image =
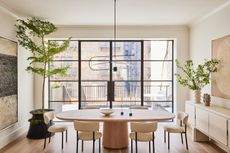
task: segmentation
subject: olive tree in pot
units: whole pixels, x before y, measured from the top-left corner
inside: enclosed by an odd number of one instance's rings
[[[196,103],[200,103],[201,93],[201,89],[206,85],[210,83],[210,77],[211,73],[217,72],[217,67],[220,62],[220,60],[216,59],[213,59],[209,60],[204,60],[206,61],[202,64],[200,64],[195,68],[192,60],[187,60],[183,66],[177,59],[176,61],[176,65],[178,69],[179,69],[181,74],[176,74],[178,82],[185,87],[188,87],[189,89],[194,91],[195,97],[195,101]]]
[[[41,91],[42,95],[41,94],[42,99],[41,104],[42,108],[33,110],[30,113],[33,115],[31,119],[29,119],[30,124],[30,128],[27,135],[28,138],[37,139],[44,138],[46,135],[47,127],[45,123],[44,124],[43,114],[48,111],[53,111],[50,109],[45,109],[45,103],[44,92],[46,84],[46,78],[57,74],[64,75],[66,74],[68,67],[52,68],[48,68],[49,63],[53,62],[53,56],[62,52],[69,46],[70,38],[66,40],[61,44],[58,44],[54,41],[45,41],[45,37],[50,34],[57,30],[57,28],[54,24],[47,21],[41,20],[37,18],[32,18],[25,20],[17,20],[16,29],[16,35],[18,39],[19,44],[28,50],[32,52],[32,56],[27,59],[30,63],[26,70],[33,73],[40,75],[42,78],[42,87]]]

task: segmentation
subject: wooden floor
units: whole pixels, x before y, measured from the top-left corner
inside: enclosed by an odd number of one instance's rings
[[[64,148],[62,151],[61,146],[61,134],[56,134],[52,137],[51,142],[51,143],[46,145],[48,146],[43,151],[43,140],[33,140],[27,139],[24,134],[22,137],[6,146],[6,147],[0,150],[0,153],[75,153],[76,148],[75,137],[75,132],[72,125],[69,123],[70,124],[68,142],[64,144]],[[203,143],[193,142],[191,136],[191,131],[189,131],[188,138],[189,150],[187,151],[185,147],[186,146],[181,143],[180,135],[178,134],[171,134],[171,147],[170,151],[168,151],[167,146],[168,145],[163,142],[163,132],[162,125],[159,125],[159,128],[156,133],[155,143],[156,153],[224,153],[224,151],[223,151],[211,143]],[[138,145],[138,149],[139,153],[148,153],[148,143],[139,142]],[[118,150],[112,150],[102,149],[102,153],[126,153],[130,152],[130,148],[126,148],[128,149]],[[85,142],[84,145],[84,153],[91,153],[92,151],[92,142]],[[98,152],[98,142],[96,142],[96,153]],[[79,147],[79,153],[81,153],[81,147]],[[82,145],[79,142],[80,146]]]

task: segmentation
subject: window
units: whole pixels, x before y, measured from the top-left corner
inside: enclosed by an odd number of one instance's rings
[[[55,56],[53,61],[48,67],[55,67],[70,66],[66,75],[62,76],[58,75],[49,78],[49,107],[59,111],[63,111],[73,109],[79,109],[83,107],[91,106],[108,107],[112,108],[119,107],[128,107],[132,105],[146,105],[150,107],[154,107],[154,105],[161,105],[173,113],[173,40],[163,40],[159,41],[153,40],[119,40],[115,42],[108,40],[101,41],[101,40],[83,40],[79,41],[71,41],[69,48],[60,54]]]

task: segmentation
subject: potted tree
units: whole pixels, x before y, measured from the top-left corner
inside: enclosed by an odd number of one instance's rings
[[[56,42],[52,41],[45,41],[45,37],[50,34],[57,30],[57,27],[53,23],[35,18],[24,20],[17,20],[16,29],[16,36],[20,45],[26,49],[32,52],[32,56],[27,59],[30,63],[26,70],[33,73],[40,75],[42,78],[42,96],[41,94],[42,99],[41,104],[43,108],[33,110],[30,112],[33,116],[30,120],[30,128],[26,137],[34,139],[44,138],[46,135],[47,126],[44,123],[43,114],[48,111],[52,111],[49,109],[45,109],[44,93],[46,82],[46,78],[58,74],[65,75],[67,71],[68,67],[50,68],[48,70],[48,66],[53,60],[53,56],[62,52],[69,46],[70,38],[66,40],[61,44],[57,44]]]
[[[183,65],[177,60],[176,59],[176,64],[177,68],[181,71],[181,74],[176,74],[178,82],[182,85],[189,88],[189,89],[194,91],[195,95],[195,101],[196,103],[200,103],[201,91],[202,88],[206,85],[210,83],[210,74],[216,72],[217,72],[217,67],[220,62],[220,60],[216,59],[213,59],[209,60],[204,60],[206,61],[202,64],[200,64],[195,68],[192,60],[187,60]]]

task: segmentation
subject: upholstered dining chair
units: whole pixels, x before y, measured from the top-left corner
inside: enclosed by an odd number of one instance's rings
[[[138,148],[137,143],[138,141],[145,142],[149,142],[149,152],[151,152],[151,140],[152,142],[153,153],[155,153],[155,140],[154,142],[155,137],[154,133],[157,129],[157,122],[131,122],[130,124],[131,130],[131,134],[130,132],[129,136],[131,140],[131,153],[133,153],[133,141],[135,141],[136,151],[136,153],[138,152]]]
[[[51,124],[53,119],[54,119],[55,115],[53,111],[48,112],[44,113],[44,116],[43,114],[45,124],[50,125],[51,125],[49,128],[48,127],[47,133],[49,137],[49,143],[51,138],[52,133],[62,133],[62,150],[63,148],[63,142],[64,136],[64,132],[66,132],[66,143],[67,141],[67,137],[68,133],[67,130],[67,126],[58,124],[56,125],[52,125]],[[46,138],[45,136],[44,143],[44,150],[46,146]]]
[[[185,135],[186,147],[187,151],[188,149],[187,134],[188,118],[189,117],[187,113],[183,112],[178,112],[177,115],[177,120],[179,121],[179,125],[168,125],[164,126],[164,141],[166,144],[166,132],[168,132],[168,149],[170,149],[170,133],[180,133],[181,135],[181,141],[183,145],[183,134]]]
[[[83,142],[86,141],[93,141],[93,153],[95,152],[95,141],[98,140],[99,140],[99,152],[101,152],[101,140],[102,134],[103,133],[99,132],[99,122],[80,121],[74,121],[74,127],[76,131],[76,153],[78,153],[78,141],[81,140],[82,140],[82,153],[83,151]]]

